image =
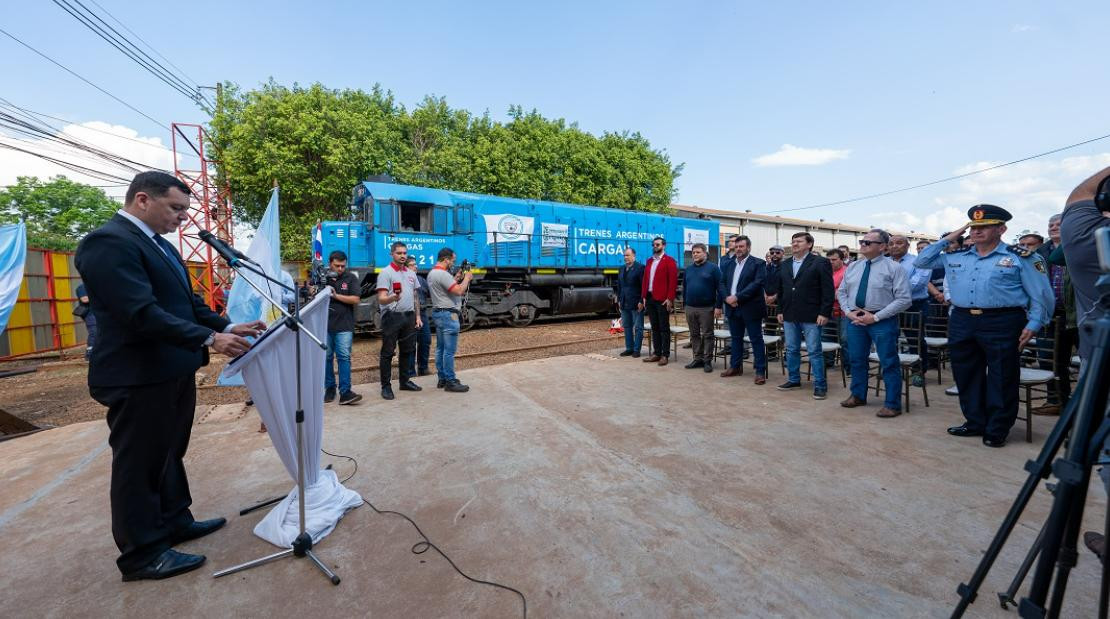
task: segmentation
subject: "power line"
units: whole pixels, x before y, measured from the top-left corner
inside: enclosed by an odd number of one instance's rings
[[[160,63],[133,43],[94,12],[78,0],[73,0],[80,9],[68,0],[53,0],[55,4],[79,21],[95,34],[160,80],[188,98],[196,104],[205,107],[200,98],[198,89],[167,69]]]
[[[844,204],[871,199],[904,192],[964,178],[1038,158],[1064,151],[1105,139],[1110,138],[1110,133],[1097,137],[1004,163],[957,175],[911,186],[842,200],[799,207],[765,211],[769,213],[777,213],[797,211]]]
[[[44,141],[56,142],[94,155],[135,171],[142,171],[141,168],[152,169],[160,169],[145,162],[139,162],[103,149],[86,141],[58,132],[55,128],[34,119],[30,122],[9,113],[0,108],[0,127],[19,132]]]
[[[146,118],[163,129],[167,128],[170,125],[161,122],[97,85],[40,51],[8,32],[0,28],[0,34],[3,34],[60,68],[135,112]]]
[[[94,0],[89,0],[89,2],[101,10],[120,26],[142,43],[156,55],[176,70],[193,84],[199,84],[199,81],[191,76],[161,53],[145,40],[137,33],[132,30],[124,23],[104,7]],[[216,104],[198,90],[198,94],[202,96],[210,105],[213,109]]]
[[[108,182],[130,182],[127,178],[110,173],[83,166],[62,160],[4,143],[0,141],[0,148],[8,149],[19,152],[45,160],[70,170]]]
[[[99,133],[142,145],[168,153],[173,153],[170,149],[164,146],[125,136],[79,123],[75,121],[42,113],[19,106],[0,96],[0,108],[6,107],[22,113],[21,115],[53,129],[59,133],[66,133],[63,129],[32,117],[31,115],[49,119],[79,127],[83,129]]]

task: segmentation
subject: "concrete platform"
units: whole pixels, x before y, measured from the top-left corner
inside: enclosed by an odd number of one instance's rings
[[[663,368],[605,355],[584,355],[479,368],[461,376],[473,389],[464,395],[439,392],[428,378],[423,393],[400,392],[392,404],[377,398],[374,384],[360,388],[367,400],[357,407],[328,406],[324,449],[358,459],[358,472],[347,484],[380,508],[404,511],[468,574],[521,589],[532,617],[942,617],[951,612],[958,583],[967,580],[1021,484],[1023,462],[1035,455],[1051,421],[1040,417],[1035,444],[1027,445],[1015,430],[1012,443],[1000,451],[944,434],[959,418],[956,401],[931,385],[932,404],[890,421],[874,418],[875,406],[850,410],[837,406],[846,393],[834,378],[829,400],[815,403],[808,392],[776,392],[777,366],[767,386],[754,387],[749,376],[727,379],[673,365]],[[228,516],[229,527],[181,548],[206,554],[210,562],[200,571],[161,582],[120,583],[109,526],[107,427],[101,422],[78,424],[0,444],[0,584],[4,617],[237,616],[520,617],[520,600],[512,593],[465,581],[439,556],[409,552],[420,539],[407,521],[362,507],[352,511],[316,550],[344,579],[334,588],[305,560],[287,560],[215,581],[211,572],[276,550],[250,533],[263,511],[240,518],[236,510],[292,487],[253,413],[244,415],[216,410],[195,426],[188,462],[197,517]],[[994,592],[1005,588],[1048,510],[1049,496],[1040,491],[968,616],[1016,617],[999,609]],[[1069,585],[1065,617],[1096,615],[1099,566],[1085,549]],[[1093,488],[1088,528],[1100,527],[1106,499]],[[324,456],[344,476],[354,470],[349,461]]]

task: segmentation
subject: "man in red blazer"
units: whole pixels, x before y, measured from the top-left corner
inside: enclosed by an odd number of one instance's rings
[[[666,241],[661,237],[657,237],[652,242],[653,256],[647,260],[644,271],[642,287],[642,301],[639,308],[646,311],[651,324],[652,354],[642,361],[647,362],[656,362],[661,366],[667,365],[669,359],[671,337],[669,325],[669,315],[673,308],[677,286],[677,262],[665,253]]]

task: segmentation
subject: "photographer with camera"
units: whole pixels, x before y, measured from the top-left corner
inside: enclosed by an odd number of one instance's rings
[[[335,250],[329,256],[329,270],[326,274],[324,284],[333,288],[334,293],[329,302],[325,375],[325,402],[333,402],[336,396],[336,379],[333,366],[333,357],[337,360],[338,370],[339,403],[343,405],[355,404],[363,397],[351,390],[351,365],[350,360],[355,322],[354,315],[354,308],[360,301],[360,283],[354,274],[346,270],[347,256],[343,251]]]
[[[464,260],[462,267],[456,271],[454,267],[456,256],[453,250],[445,247],[438,252],[436,264],[427,277],[432,303],[432,318],[436,326],[436,348],[435,363],[439,379],[436,386],[450,392],[466,392],[470,388],[457,380],[454,369],[454,357],[456,352],[461,318],[460,305],[472,280],[472,275],[468,264]]]
[[[377,299],[379,303],[382,344],[379,359],[379,365],[382,399],[391,400],[395,397],[391,386],[392,364],[395,349],[399,347],[399,382],[401,391],[419,391],[423,390],[411,378],[417,374],[414,365],[417,334],[423,323],[416,297],[416,290],[418,286],[416,273],[406,268],[407,248],[405,243],[398,241],[390,245],[392,262],[377,275]]]

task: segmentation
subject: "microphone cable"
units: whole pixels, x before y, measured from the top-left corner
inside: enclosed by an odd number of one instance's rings
[[[363,497],[363,502],[379,515],[393,515],[398,516],[409,522],[420,536],[422,541],[415,543],[410,550],[415,555],[423,554],[430,549],[435,551],[448,562],[451,567],[460,575],[469,581],[513,592],[519,597],[522,603],[522,619],[527,619],[527,601],[523,593],[517,589],[500,583],[475,578],[462,571],[458,566],[443,550],[433,543],[412,518],[405,514],[397,511],[380,509]],[[322,453],[333,457],[346,459],[353,464],[354,470],[339,483],[344,483],[354,477],[358,470],[358,462],[354,457],[340,454],[334,454],[322,449]]]

